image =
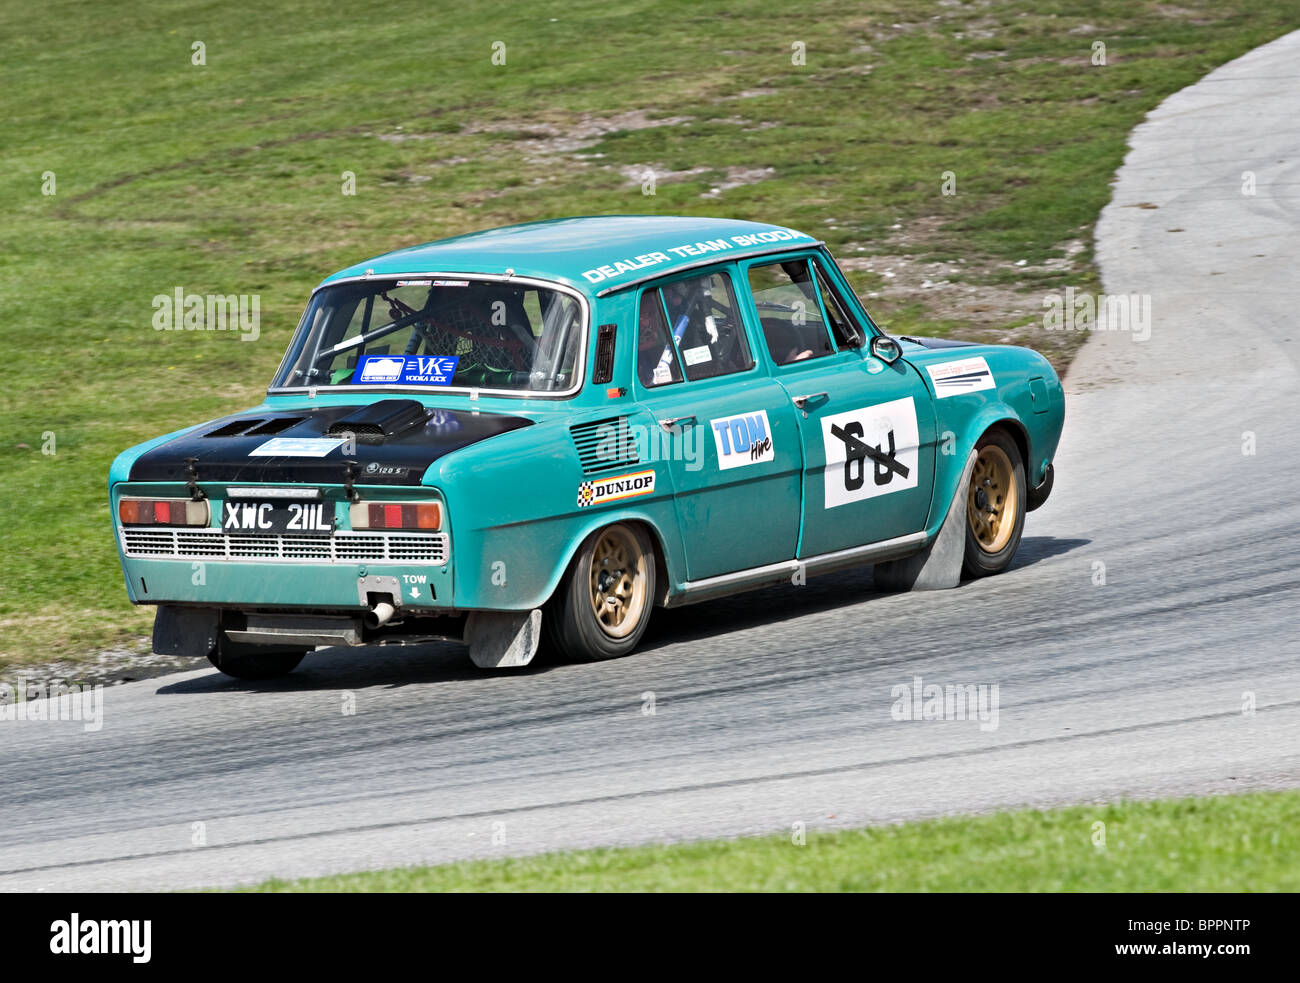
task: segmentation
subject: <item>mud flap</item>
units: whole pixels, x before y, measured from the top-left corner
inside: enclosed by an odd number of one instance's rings
[[[474,664],[480,668],[515,668],[529,665],[536,653],[540,644],[542,614],[539,608],[526,612],[472,612],[468,615],[464,631],[464,640]]]
[[[188,608],[170,605],[160,605],[156,612],[153,632],[152,651],[159,654],[196,658],[208,657],[216,649],[219,636],[220,612],[214,608]]]
[[[1051,492],[1054,482],[1054,465],[1049,464],[1042,482],[1035,488],[1030,488],[1027,493],[1026,500],[1026,512],[1034,511],[1046,502]]]
[[[887,591],[934,590],[955,588],[960,584],[966,541],[966,504],[969,484],[977,453],[972,449],[946,516],[937,536],[920,552],[900,559],[877,564],[872,572],[876,589]]]

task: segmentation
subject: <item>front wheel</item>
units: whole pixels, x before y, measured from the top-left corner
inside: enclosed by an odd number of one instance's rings
[[[967,490],[966,535],[963,570],[967,577],[980,577],[999,573],[1010,565],[1018,548],[1023,530],[1027,501],[1025,471],[1020,451],[1014,439],[1003,430],[991,430],[982,436],[976,446],[976,458]]]
[[[595,661],[626,656],[635,648],[644,633],[652,610],[655,585],[655,567],[652,548],[646,533],[637,526],[620,523],[598,530],[585,540],[554,596],[543,626],[553,647],[569,658],[585,661]]]
[[[215,649],[208,657],[213,666],[223,673],[237,679],[254,681],[280,678],[292,672],[306,656],[306,651],[286,651],[251,645],[237,645],[222,638]]]

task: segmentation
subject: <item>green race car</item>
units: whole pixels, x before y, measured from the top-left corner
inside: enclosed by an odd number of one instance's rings
[[[1064,409],[1062,386],[1047,360],[1030,349],[889,336],[874,324],[822,243],[790,228],[748,222],[684,217],[608,216],[539,222],[465,235],[390,253],[336,273],[316,288],[262,405],[155,439],[119,454],[110,472],[111,513],[130,600],[156,606],[154,651],[199,657],[242,679],[289,673],[313,647],[463,640],[480,667],[527,665],[544,639],[571,658],[606,659],[633,651],[655,606],[671,607],[868,563],[885,590],[946,587],[1007,568],[1017,550],[1025,518],[1050,492]]]

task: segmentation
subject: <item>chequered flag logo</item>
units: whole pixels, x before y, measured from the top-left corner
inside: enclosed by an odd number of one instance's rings
[[[589,506],[592,502],[594,496],[593,489],[593,482],[580,482],[577,499],[577,504],[579,508]]]

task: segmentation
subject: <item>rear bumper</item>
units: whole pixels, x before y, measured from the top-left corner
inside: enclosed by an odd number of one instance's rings
[[[125,555],[121,562],[132,602],[139,604],[177,603],[208,607],[267,608],[311,608],[363,612],[368,608],[367,593],[397,592],[400,608],[407,614],[446,614],[454,607],[450,564],[435,565],[370,561],[361,562],[303,563],[291,561],[235,561],[218,558],[188,558],[152,559]]]
[[[199,658],[212,655],[221,645],[254,646],[261,650],[301,651],[324,647],[401,644],[418,644],[434,640],[463,640],[465,621],[463,617],[406,616],[380,628],[369,628],[360,614],[283,612],[246,613],[239,610],[162,603],[157,610],[153,634],[153,651],[160,654]]]

